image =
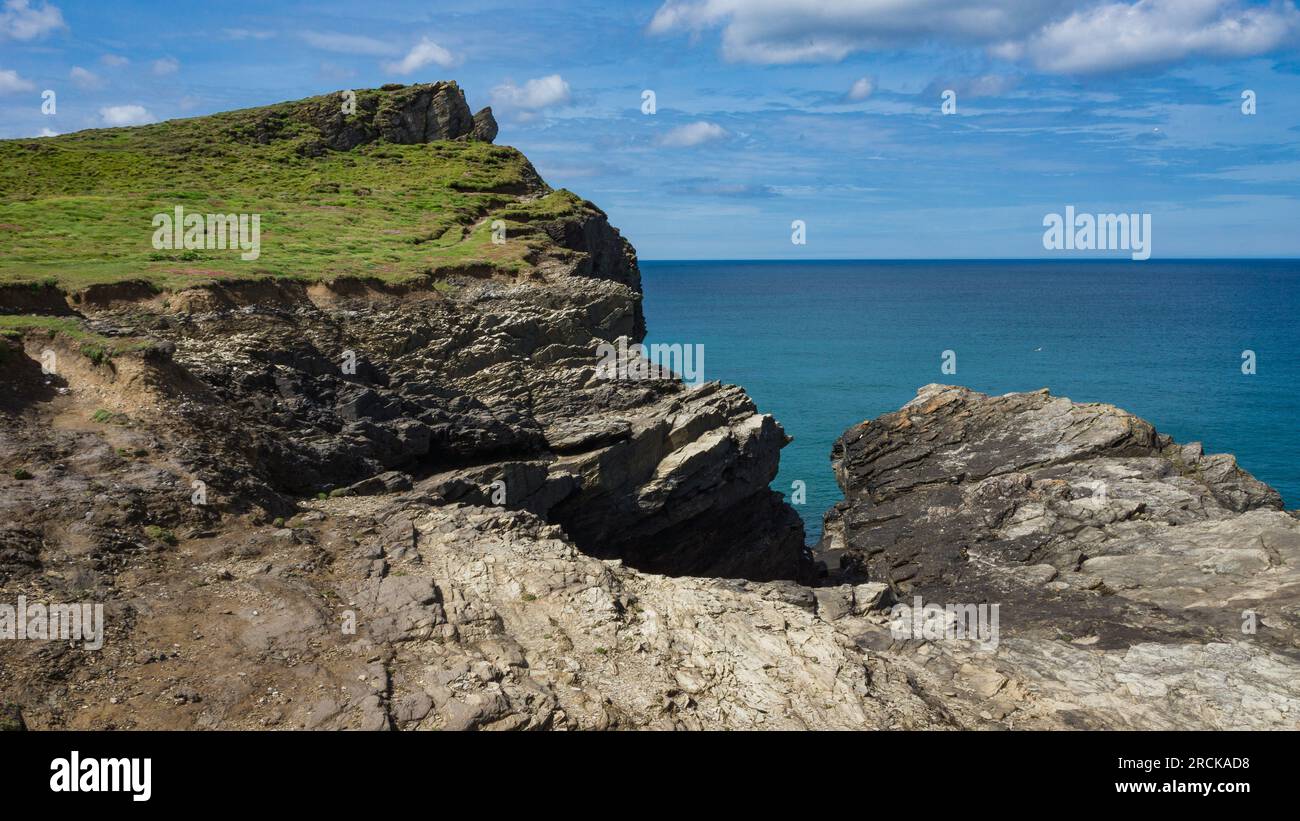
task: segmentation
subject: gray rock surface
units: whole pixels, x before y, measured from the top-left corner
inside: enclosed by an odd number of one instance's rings
[[[836,575],[885,583],[903,603],[999,605],[1000,641],[993,653],[972,652],[970,640],[873,641],[901,661],[924,649],[929,682],[936,688],[1000,676],[998,718],[1024,725],[1171,728],[1297,728],[1300,718],[1300,521],[1283,509],[1277,493],[1240,469],[1230,455],[1204,456],[1199,445],[1178,445],[1144,421],[1111,405],[1074,403],[1043,391],[992,397],[957,387],[929,384],[903,409],[851,428],[835,445],[832,461],[847,499],[828,513],[820,553],[841,568]]]
[[[758,435],[765,425],[721,385],[627,405],[619,423],[537,422],[544,439],[558,426],[564,453],[447,469],[371,495],[303,500],[282,527],[211,510],[193,512],[174,545],[132,539],[132,522],[166,519],[167,500],[186,490],[184,452],[167,449],[169,429],[143,415],[111,433],[113,445],[149,444],[161,454],[147,465],[120,465],[100,433],[22,428],[21,446],[69,456],[41,470],[38,498],[26,483],[5,486],[5,591],[56,600],[106,598],[109,629],[103,651],[16,641],[2,648],[7,675],[0,698],[21,707],[15,718],[33,727],[281,727],[398,729],[827,728],[1296,728],[1300,705],[1296,639],[1298,524],[1267,489],[1223,460],[1168,441],[1142,422],[1110,406],[1081,406],[1041,393],[989,398],[960,388],[929,386],[907,408],[849,431],[835,451],[849,498],[828,516],[829,556],[857,558],[821,585],[654,574],[576,543],[580,522],[546,522],[591,472],[612,498],[620,482],[589,461],[622,443],[646,436],[663,446],[664,418],[692,419],[722,401],[695,442]],[[998,605],[1000,619],[993,639],[900,632],[895,602],[911,604],[918,595],[925,603]],[[486,480],[497,474],[526,493],[519,506],[494,504]],[[79,499],[91,514],[80,522],[60,519],[57,499]],[[690,461],[669,453],[651,471],[662,480]],[[1242,611],[1252,611],[1254,632],[1242,632]],[[982,442],[994,456],[968,450],[963,442]]]
[[[252,111],[257,115],[250,132],[240,122],[238,136],[264,143],[286,137],[299,122],[306,122],[318,132],[318,138],[303,142],[299,149],[303,154],[316,155],[326,150],[345,151],[379,140],[400,144],[424,143],[439,140],[474,140],[492,143],[497,134],[497,124],[489,107],[472,114],[461,89],[454,80],[412,85],[390,84],[379,89],[354,90],[355,111],[345,112],[345,91]]]
[[[470,135],[471,139],[490,143],[494,141],[498,133],[498,125],[493,114],[491,107],[486,107],[475,113],[473,119],[473,127]]]

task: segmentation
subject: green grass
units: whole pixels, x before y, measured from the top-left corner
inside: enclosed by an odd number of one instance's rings
[[[63,333],[74,338],[88,335],[81,327],[80,322],[74,317],[35,315],[0,315],[0,335],[16,339],[29,331],[45,331],[53,333]]]
[[[66,290],[125,280],[145,280],[157,287],[172,290],[216,279],[274,276],[315,280],[357,275],[399,281],[486,265],[505,272],[523,271],[535,250],[554,244],[534,225],[592,207],[568,191],[554,191],[532,201],[520,200],[532,176],[526,157],[512,148],[471,141],[399,145],[376,141],[347,151],[309,151],[319,134],[296,114],[328,98],[130,128],[90,130],[52,138],[0,141],[0,283],[53,283]],[[153,215],[172,212],[178,204],[188,213],[261,214],[261,254],[257,260],[243,261],[238,250],[155,250]],[[507,243],[492,244],[490,224],[497,218],[507,222]]]
[[[29,333],[39,333],[49,337],[64,336],[77,345],[80,352],[97,365],[115,356],[149,347],[150,341],[131,338],[110,338],[85,330],[78,317],[35,315],[16,315],[0,314],[0,336],[16,340]]]
[[[108,424],[125,425],[129,420],[125,414],[101,408],[95,411],[90,418],[91,421],[100,424]]]
[[[0,732],[20,731],[24,728],[20,718],[20,713],[18,705],[11,703],[5,703],[0,709]]]
[[[169,530],[156,525],[146,525],[143,529],[145,536],[151,540],[174,546],[178,541],[173,532]]]

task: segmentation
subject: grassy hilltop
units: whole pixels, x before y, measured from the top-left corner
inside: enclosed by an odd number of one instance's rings
[[[417,91],[464,108],[463,96],[453,82],[357,91],[358,114],[342,116],[339,93],[299,101],[138,127],[90,130],[51,138],[0,141],[0,285],[22,282],[54,284],[66,291],[124,280],[143,280],[163,289],[177,289],[215,279],[275,276],[315,280],[357,275],[396,281],[487,266],[505,272],[523,271],[531,254],[551,241],[529,224],[560,218],[592,207],[571,192],[547,189],[520,151],[465,137],[401,144],[371,132],[343,151],[330,145],[329,134],[382,122],[401,129],[417,117],[446,113],[406,108]],[[178,204],[188,213],[261,214],[261,256],[244,261],[237,250],[157,250],[152,246],[154,214],[171,213]],[[496,218],[506,221],[509,243],[493,244],[490,225]]]

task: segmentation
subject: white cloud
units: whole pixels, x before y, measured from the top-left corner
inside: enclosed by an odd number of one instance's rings
[[[267,39],[275,36],[275,32],[271,31],[259,30],[240,28],[227,28],[222,30],[223,35],[229,39],[237,40],[252,39],[260,40]]]
[[[179,61],[171,57],[165,57],[154,61],[151,67],[152,73],[157,76],[166,76],[176,73],[180,67]]]
[[[855,52],[890,49],[933,41],[986,48],[993,56],[1012,61],[1026,60],[1046,72],[1085,73],[1173,63],[1191,56],[1244,57],[1265,53],[1279,47],[1300,30],[1300,14],[1293,0],[1272,0],[1268,5],[1249,5],[1243,0],[1010,0],[754,0],[666,0],[648,25],[650,34],[721,29],[722,54],[728,61],[767,64],[838,61]]]
[[[101,62],[106,66],[114,68],[121,67],[130,63],[129,59],[118,55],[110,54],[106,54],[101,57]]]
[[[107,106],[99,109],[100,116],[106,125],[115,127],[119,126],[140,125],[153,122],[157,119],[146,109],[141,105],[128,104],[130,105]]]
[[[19,76],[15,70],[0,70],[0,94],[16,93],[35,90],[35,87],[33,83]]]
[[[326,32],[304,31],[301,36],[309,45],[327,51],[357,55],[388,56],[396,52],[392,44],[370,37]]]
[[[435,64],[442,68],[449,68],[455,65],[456,61],[451,52],[425,37],[417,44],[399,61],[387,63],[383,66],[387,72],[398,74],[409,74],[430,64]]]
[[[660,139],[660,145],[671,147],[690,147],[699,145],[726,137],[728,132],[720,126],[706,121],[697,121],[671,130]]]
[[[1028,32],[1049,21],[1049,12],[1073,0],[912,0],[906,3],[895,0],[668,0],[656,12],[648,29],[657,35],[681,29],[697,31],[721,27],[723,56],[735,62],[782,63],[837,61],[856,51],[885,49],[933,38],[966,41],[993,41]]]
[[[854,82],[848,93],[848,99],[855,101],[859,101],[867,99],[874,92],[874,83],[869,77],[863,77]]]
[[[75,66],[69,71],[69,76],[74,84],[83,89],[94,89],[102,87],[103,83],[102,79],[97,75],[90,71],[79,66]]]
[[[493,103],[499,107],[535,110],[566,104],[570,101],[570,86],[558,73],[539,78],[531,79],[520,86],[508,81],[493,88],[491,94]]]
[[[1191,56],[1218,58],[1241,58],[1273,51],[1300,29],[1300,11],[1288,3],[1243,8],[1217,0],[1140,0],[1134,4],[1106,3],[1076,12],[1033,35],[1024,46],[1024,55],[1040,69],[1061,73],[1093,73],[1173,63]]]
[[[32,6],[28,0],[6,0],[0,14],[0,39],[9,39],[25,41],[35,39],[55,30],[66,27],[58,7],[43,3],[39,6]]]
[[[42,128],[38,136],[41,137],[52,137],[59,136],[60,132],[53,131],[47,127],[42,127]]]

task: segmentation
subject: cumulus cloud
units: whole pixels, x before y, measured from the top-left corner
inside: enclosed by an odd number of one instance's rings
[[[65,27],[61,12],[57,7],[44,3],[34,7],[28,0],[6,0],[0,12],[0,40],[7,39],[26,41],[36,39],[52,31]]]
[[[705,121],[699,121],[674,128],[665,134],[659,141],[660,145],[668,147],[693,147],[727,137],[727,131],[717,124]]]
[[[521,87],[509,81],[495,87],[491,92],[493,104],[505,108],[514,108],[532,111],[567,104],[570,100],[570,87],[559,73],[543,77],[528,80]]]
[[[20,92],[31,91],[35,89],[34,84],[18,75],[16,71],[12,70],[0,70],[0,94],[16,93]]]
[[[106,54],[101,57],[101,63],[108,67],[115,68],[127,65],[130,61],[129,59],[118,55],[110,54]]]
[[[1284,44],[1300,30],[1300,14],[1293,0],[1272,0],[1268,5],[1249,5],[1240,0],[985,0],[776,0],[666,0],[648,25],[651,34],[720,29],[722,54],[729,61],[768,64],[838,61],[856,52],[898,48],[902,45],[933,41],[986,48],[996,58],[1028,62],[1045,71],[1061,73],[1089,73],[1173,63],[1189,57],[1244,57],[1266,53]]]
[[[1023,48],[1024,55],[1041,69],[1061,73],[1092,73],[1173,63],[1188,57],[1239,58],[1266,53],[1279,47],[1300,29],[1300,12],[1290,3],[1241,8],[1218,0],[1141,0],[1136,3],[1106,3],[1074,13],[1059,22],[1051,23],[1031,37]]]
[[[100,107],[99,113],[104,123],[112,127],[148,124],[157,120],[149,111],[142,106],[133,104],[123,105]]]
[[[1025,33],[1049,21],[1051,11],[1068,4],[1070,0],[912,0],[906,4],[893,0],[667,0],[650,21],[650,33],[660,34],[678,30],[699,31],[721,27],[723,55],[736,62],[773,63],[837,61],[856,51],[897,48],[899,44],[933,38],[985,41],[1007,38],[1008,32]]]
[[[391,44],[377,39],[365,36],[313,31],[306,31],[301,34],[303,40],[313,47],[328,51],[357,55],[386,56],[392,55],[395,50]]]
[[[94,73],[79,66],[75,66],[69,71],[69,76],[73,83],[80,88],[85,89],[94,89],[102,87],[103,83],[102,79]]]
[[[176,73],[179,69],[180,65],[179,61],[171,57],[164,57],[153,62],[151,68],[152,73],[157,76],[167,76]]]
[[[859,101],[867,99],[874,91],[874,83],[869,77],[864,77],[855,81],[851,87],[847,95],[848,99],[852,101]]]
[[[442,68],[449,68],[455,65],[456,61],[451,52],[424,36],[400,61],[386,63],[384,67],[387,72],[398,74],[409,74],[430,64],[434,64]]]

